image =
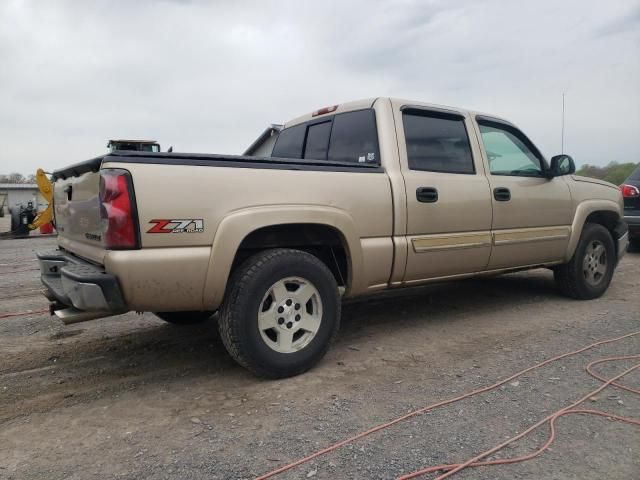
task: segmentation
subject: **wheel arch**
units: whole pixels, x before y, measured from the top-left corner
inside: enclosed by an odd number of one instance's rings
[[[615,202],[607,200],[590,200],[580,203],[576,209],[572,226],[571,235],[565,257],[566,262],[570,260],[575,252],[584,226],[588,222],[603,225],[612,235],[612,236],[617,249],[617,243],[615,233],[615,229],[622,217],[620,212],[619,205]]]
[[[341,275],[347,293],[364,290],[362,247],[352,219],[347,213],[337,208],[318,206],[299,206],[274,206],[249,208],[230,213],[220,222],[214,237],[203,293],[203,304],[210,309],[216,308],[221,304],[232,269],[245,258],[259,250],[281,247],[300,248],[316,255],[326,264],[334,274],[339,283]],[[344,257],[342,267],[339,258],[337,268],[330,253]],[[338,251],[322,251],[326,241]]]

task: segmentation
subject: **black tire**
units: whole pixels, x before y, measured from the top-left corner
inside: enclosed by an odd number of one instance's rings
[[[29,230],[27,225],[21,222],[21,216],[19,210],[13,209],[11,212],[11,231],[13,235],[29,235]]]
[[[16,211],[12,209],[11,211],[10,209],[11,223],[11,229],[10,227],[11,232],[15,232],[18,228],[20,225],[19,217],[19,213]]]
[[[155,315],[166,322],[177,325],[190,325],[205,322],[212,316],[214,312],[208,311],[200,312],[202,311],[184,311],[180,312],[154,312]]]
[[[610,233],[603,225],[587,223],[584,227],[574,255],[569,262],[554,269],[554,277],[562,293],[572,298],[584,300],[599,298],[606,291],[611,281],[616,263],[616,253],[613,239]],[[600,262],[586,258],[590,255],[589,250],[595,245],[601,245],[604,249],[605,261],[604,265]],[[589,270],[595,265],[599,265],[595,268],[602,267],[604,271],[593,281],[589,280]]]
[[[341,310],[341,302],[336,281],[328,267],[316,257],[306,252],[290,249],[274,249],[264,251],[252,256],[234,271],[229,282],[219,321],[220,335],[229,354],[240,364],[258,376],[273,379],[294,376],[305,372],[321,360],[339,329]],[[274,310],[280,311],[276,303],[275,285],[293,278],[309,283],[315,292],[313,297],[320,307],[315,313],[318,326],[306,344],[297,350],[284,353],[274,350],[265,335],[268,331],[258,327],[258,314],[265,311],[265,301],[269,301],[269,295],[273,294],[274,316],[278,317]],[[270,330],[278,338],[273,340],[273,345],[279,344],[281,332],[295,322],[286,321]],[[306,315],[315,308],[307,302],[302,307]],[[299,290],[288,291],[288,286],[285,296],[295,296]],[[297,333],[292,333],[291,345],[300,340],[294,340]],[[301,327],[302,335],[310,335]],[[289,314],[297,313],[289,310]]]

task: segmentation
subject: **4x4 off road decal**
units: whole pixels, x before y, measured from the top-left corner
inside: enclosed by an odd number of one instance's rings
[[[204,223],[203,219],[155,219],[148,222],[155,225],[145,233],[198,233],[204,231]]]

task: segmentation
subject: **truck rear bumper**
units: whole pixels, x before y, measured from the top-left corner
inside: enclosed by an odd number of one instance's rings
[[[45,295],[52,301],[52,312],[67,324],[122,313],[128,310],[125,303],[116,277],[105,272],[103,268],[89,263],[61,250],[47,252],[41,252],[37,254],[41,273],[41,280],[46,289]]]

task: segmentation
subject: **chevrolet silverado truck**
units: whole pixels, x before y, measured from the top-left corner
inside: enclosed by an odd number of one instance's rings
[[[59,233],[57,250],[37,254],[52,313],[67,323],[117,315],[129,311],[148,311],[175,325],[205,321],[218,311],[218,326],[225,347],[237,362],[259,376],[274,378],[292,376],[308,370],[322,358],[339,329],[342,300],[391,289],[534,268],[552,269],[560,291],[575,299],[592,299],[604,294],[628,242],[621,191],[607,182],[576,176],[573,159],[564,154],[547,161],[527,136],[512,123],[494,116],[455,108],[390,98],[375,98],[326,107],[286,123],[264,157],[117,151],[53,172],[55,221]]]

